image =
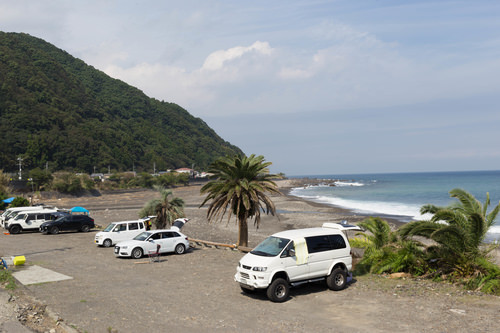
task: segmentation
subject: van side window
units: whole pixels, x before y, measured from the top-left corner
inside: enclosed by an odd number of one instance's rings
[[[333,249],[339,249],[346,248],[346,244],[344,238],[340,235],[329,235],[330,242],[332,246]]]
[[[119,231],[126,231],[127,229],[127,225],[125,222],[124,224],[120,224],[118,232]]]
[[[327,251],[332,250],[332,248],[329,240],[328,235],[323,235],[319,236],[305,237],[309,253],[313,253]]]
[[[129,230],[138,230],[138,223],[129,223]]]
[[[36,220],[36,216],[34,215],[28,215],[26,219],[26,221],[31,221]]]
[[[143,222],[139,222],[139,228],[142,229],[144,228],[144,226]]]

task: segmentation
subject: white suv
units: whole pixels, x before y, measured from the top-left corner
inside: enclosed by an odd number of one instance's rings
[[[347,277],[352,268],[352,259],[349,242],[343,231],[348,230],[361,230],[359,227],[345,224],[329,223],[324,223],[321,228],[313,228],[289,230],[277,233],[267,238],[239,261],[234,280],[239,283],[242,290],[247,293],[260,289],[265,289],[269,299],[274,302],[283,302],[288,298],[290,286],[294,286],[304,283],[325,280],[329,288],[333,290],[340,290],[344,288],[347,282]]]

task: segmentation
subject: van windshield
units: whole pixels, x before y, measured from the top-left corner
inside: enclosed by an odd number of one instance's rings
[[[270,236],[262,242],[254,249],[250,253],[261,256],[276,256],[282,252],[282,251],[287,245],[290,241],[289,239]]]
[[[113,224],[110,224],[102,231],[107,232],[108,232],[112,230],[116,224],[112,223]]]

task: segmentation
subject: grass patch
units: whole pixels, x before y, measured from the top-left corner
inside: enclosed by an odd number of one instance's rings
[[[5,289],[9,290],[13,290],[17,288],[16,282],[14,277],[13,277],[11,272],[8,270],[0,270],[0,285],[2,285]]]

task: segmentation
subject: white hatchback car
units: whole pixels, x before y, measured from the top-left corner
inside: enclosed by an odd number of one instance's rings
[[[156,251],[158,245],[160,245],[160,253],[174,252],[177,254],[183,254],[189,247],[188,237],[178,231],[169,229],[162,229],[158,230],[152,230],[143,232],[131,240],[121,242],[117,243],[114,249],[114,252],[117,257],[131,257],[137,259],[141,258],[144,255],[150,253],[150,251]]]

